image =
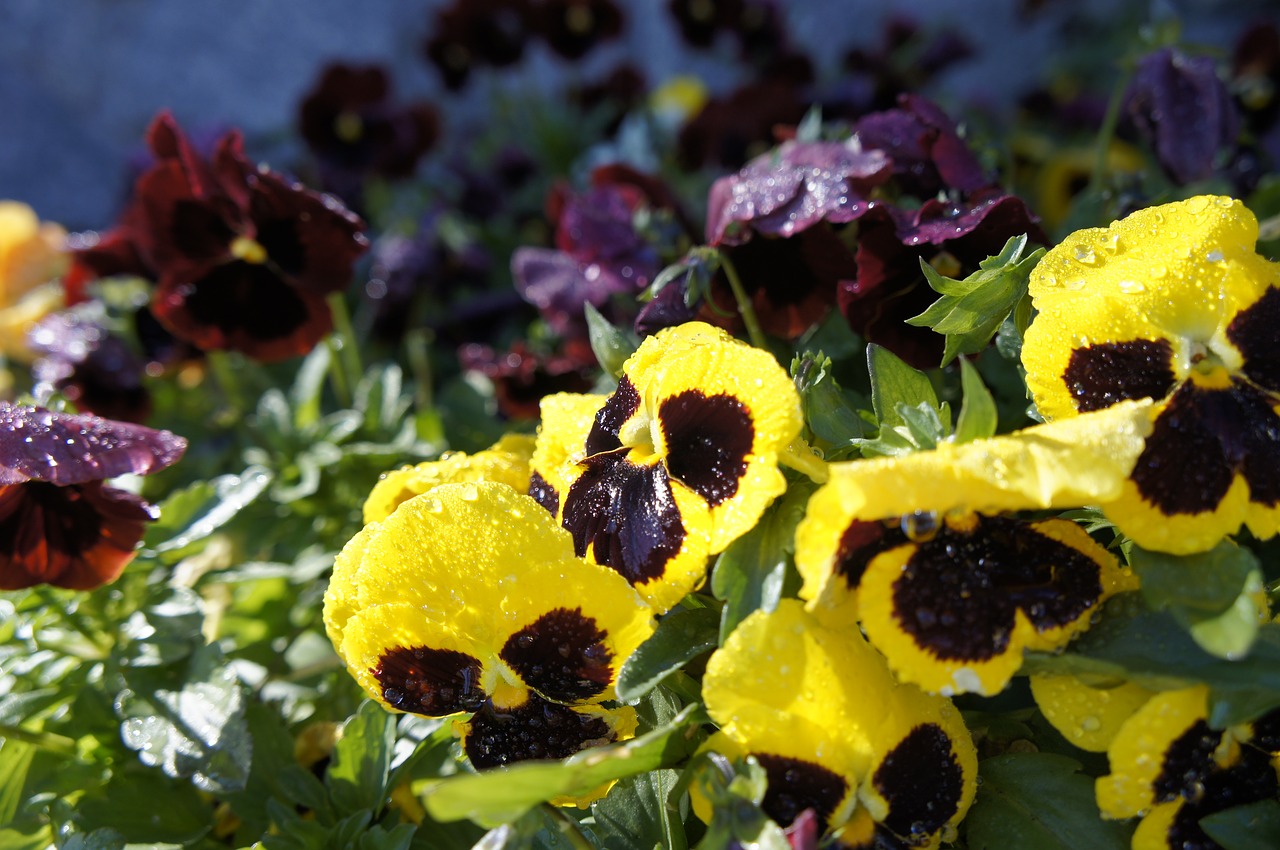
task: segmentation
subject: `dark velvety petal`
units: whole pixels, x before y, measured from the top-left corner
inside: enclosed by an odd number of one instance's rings
[[[1152,340],[1136,339],[1124,342],[1100,343],[1074,350],[1063,376],[1066,385],[1081,412],[1101,410],[1127,399],[1164,399],[1173,387],[1175,378],[1172,368],[1172,349],[1168,339]]]
[[[587,747],[610,743],[614,740],[614,734],[605,719],[576,712],[572,708],[543,700],[535,694],[519,708],[498,710],[487,704],[471,718],[463,746],[468,758],[476,769],[485,769],[531,759],[545,760],[566,758]]]
[[[1280,789],[1275,769],[1265,753],[1245,747],[1239,762],[1226,769],[1214,770],[1205,777],[1202,787],[1188,792],[1186,801],[1176,814],[1165,838],[1168,847],[1180,850],[1216,850],[1220,845],[1208,837],[1200,826],[1200,820],[1209,815],[1229,808],[1267,800],[1274,801]]]
[[[99,481],[62,486],[36,481],[0,486],[0,590],[14,590],[44,583],[75,590],[89,590],[115,580],[131,559],[148,523],[156,518],[154,512],[138,496],[112,488],[104,488]]]
[[[944,730],[936,724],[926,723],[916,727],[886,755],[875,770],[872,781],[877,791],[889,804],[889,813],[880,823],[894,836],[914,844],[917,839],[937,832],[957,813],[964,791],[963,771],[952,750],[951,742]]]
[[[687,293],[686,282],[674,282],[659,290],[652,300],[643,306],[637,315],[633,328],[636,334],[642,337],[652,335],[665,328],[677,326],[693,320],[697,317],[701,303],[696,303],[691,306],[686,303]]]
[[[863,117],[855,126],[855,133],[865,149],[879,150],[888,155],[893,162],[893,177],[905,193],[925,200],[949,188],[970,192],[992,184],[977,158],[958,135],[954,123],[935,105],[920,96],[904,95],[900,100],[900,107]]]
[[[39,358],[32,367],[36,396],[43,398],[55,391],[64,394],[81,411],[120,421],[144,422],[151,410],[151,398],[142,381],[144,363],[122,339],[106,330],[101,323],[101,315],[90,316],[68,311],[47,316],[28,332],[28,346]]]
[[[586,303],[601,306],[614,294],[636,292],[638,287],[634,280],[622,278],[608,265],[582,261],[566,252],[532,247],[520,247],[513,253],[511,261],[512,275],[517,289],[528,302],[534,305],[557,333],[565,334],[584,325],[583,313]]]
[[[383,698],[392,706],[406,712],[435,717],[475,710],[485,701],[486,695],[481,686],[481,662],[464,652],[426,647],[396,647],[384,654],[371,672],[382,687]]]
[[[1157,802],[1167,802],[1192,791],[1194,785],[1201,784],[1215,767],[1213,755],[1222,738],[1222,731],[1211,730],[1206,720],[1199,720],[1169,745],[1163,757],[1160,771],[1153,782],[1154,797]]]
[[[227,256],[230,243],[235,235],[235,219],[229,220],[223,209],[209,200],[194,195],[185,172],[174,162],[157,165],[139,178],[134,189],[133,214],[126,212],[127,233],[144,265],[160,273],[173,268],[186,268],[196,264],[217,261]]]
[[[1219,150],[1235,142],[1239,124],[1239,118],[1229,90],[1217,74],[1215,61],[1209,57],[1190,57],[1172,48],[1161,48],[1143,59],[1138,66],[1128,93],[1127,111],[1155,149],[1157,159],[1169,177],[1181,185],[1206,178],[1213,174],[1214,160]]]
[[[1021,199],[995,191],[979,191],[956,203],[928,200],[914,213],[905,227],[900,220],[899,237],[906,245],[930,244],[944,247],[961,261],[965,274],[977,270],[979,262],[999,252],[1009,238],[1027,233],[1033,243],[1048,244],[1048,240],[1034,217]]]
[[[557,515],[559,510],[559,495],[555,488],[536,471],[532,471],[531,475],[528,493],[536,502],[550,513],[553,517]]]
[[[659,463],[652,466],[635,466],[625,459],[626,449],[620,449],[613,452],[594,455],[583,461],[584,471],[571,487],[564,501],[562,525],[572,534],[577,556],[585,556],[589,548],[597,562],[612,568],[634,585],[655,580],[664,574],[667,563],[679,553],[685,533],[664,466]]]
[[[848,784],[840,775],[818,764],[789,757],[756,752],[755,757],[766,772],[768,784],[761,808],[777,823],[784,826],[792,824],[801,812],[811,808],[818,818],[823,833],[829,819],[848,791]]]
[[[856,589],[869,563],[879,554],[908,542],[907,536],[901,529],[900,524],[888,525],[884,522],[856,520],[851,521],[839,541],[834,569],[835,574],[843,578],[850,590]]]
[[[547,699],[565,703],[587,700],[600,694],[613,682],[612,653],[605,644],[607,633],[599,628],[594,619],[583,614],[581,608],[560,608],[549,612],[511,636],[501,650],[500,657],[514,669],[528,686]]]
[[[539,402],[545,396],[560,392],[582,393],[589,391],[594,384],[596,368],[595,356],[586,340],[575,339],[567,342],[557,351],[546,354],[534,351],[523,341],[517,341],[505,352],[496,351],[488,346],[473,344],[463,346],[458,352],[459,362],[465,370],[481,372],[493,382],[499,413],[510,419],[537,419],[539,415]]]
[[[621,9],[611,0],[546,0],[538,9],[538,28],[542,36],[556,53],[568,59],[579,59],[601,42],[615,38],[621,33],[624,19]]]
[[[689,390],[664,399],[660,405],[658,417],[667,447],[666,464],[670,474],[697,493],[713,507],[733,497],[747,468],[747,458],[754,444],[755,429],[750,412],[740,400],[730,395],[707,396],[697,390]]]
[[[622,425],[639,409],[640,401],[638,391],[627,376],[623,375],[619,380],[618,387],[597,413],[591,430],[585,442],[585,450],[588,456],[619,449],[622,445],[618,437]]]
[[[1247,377],[1259,386],[1274,393],[1280,393],[1280,339],[1277,335],[1277,330],[1280,326],[1280,288],[1272,287],[1266,291],[1258,301],[1235,316],[1229,325],[1226,332],[1228,338],[1240,351],[1244,359],[1242,370]]]
[[[91,415],[75,415],[16,405],[0,400],[0,486],[29,481],[45,481],[60,486],[101,480],[125,474],[148,474],[169,466],[181,457],[187,446],[186,440],[167,431],[159,431],[138,425],[107,420]]]
[[[973,531],[959,531],[945,524],[931,540],[920,543],[894,587],[894,607],[900,627],[941,659],[983,661],[1004,653],[1015,622],[1015,611],[1020,609],[1041,632],[1071,623],[1098,601],[1102,591],[1098,565],[1092,559],[1016,520],[997,516],[980,518]]]

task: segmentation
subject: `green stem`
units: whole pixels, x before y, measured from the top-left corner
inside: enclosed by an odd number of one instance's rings
[[[559,832],[574,850],[598,850],[582,832],[576,823],[569,818],[558,808],[545,802],[542,807],[544,813],[553,823]]]
[[[224,351],[208,351],[205,359],[214,382],[220,390],[222,396],[229,408],[228,417],[233,421],[238,421],[247,408],[244,400],[241,385],[243,380],[237,378],[235,366],[229,359],[230,355]]]
[[[1108,172],[1108,156],[1118,123],[1120,114],[1133,72],[1133,67],[1124,70],[1111,95],[1106,112],[1095,142],[1095,156],[1089,183],[1089,190],[1096,192],[1102,188]]]
[[[329,374],[340,405],[345,408],[351,406],[353,398],[351,388],[359,379],[363,371],[356,338],[343,292],[331,293],[327,300],[333,319],[334,331],[324,339],[330,354]]]
[[[75,740],[58,734],[47,732],[37,732],[25,729],[21,727],[8,724],[0,724],[0,739],[19,741],[58,755],[71,758],[78,757]]]
[[[747,295],[734,265],[727,255],[723,251],[718,254],[727,280],[735,298],[737,308],[742,319],[749,338],[755,347],[768,350],[767,341],[759,325],[751,302]]]

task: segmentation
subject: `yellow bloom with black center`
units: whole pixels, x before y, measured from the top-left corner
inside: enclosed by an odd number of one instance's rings
[[[585,444],[594,424],[596,416],[610,396],[594,394],[559,393],[543,397],[540,401],[540,419],[530,469],[529,494],[559,520],[562,494],[568,490],[567,474],[572,475],[573,466],[585,456]]]
[[[528,491],[530,479],[530,462],[535,441],[530,435],[508,434],[488,449],[469,455],[463,452],[447,452],[437,460],[420,463],[383,474],[372,490],[363,507],[363,521],[367,523],[384,520],[402,503],[441,484],[469,481],[488,481],[505,484],[520,492]]]
[[[786,372],[768,352],[750,346],[709,325],[695,322],[664,330],[646,339],[624,365],[618,388],[599,409],[579,450],[564,453],[569,462],[552,474],[559,483],[559,515],[580,556],[618,571],[659,612],[668,610],[704,580],[707,560],[753,527],[768,505],[787,488],[778,461],[798,436],[802,423],[798,394]],[[569,445],[544,417],[539,442]],[[569,409],[564,419],[577,422]]]
[[[1274,710],[1251,723],[1216,731],[1208,725],[1208,687],[1197,686],[1155,694],[1123,724],[1108,751],[1111,773],[1096,780],[1097,801],[1104,817],[1112,818],[1143,817],[1132,840],[1134,850],[1172,850],[1176,848],[1217,846],[1198,825],[1202,818],[1231,807],[1277,798],[1280,788],[1276,765],[1280,747],[1280,710]]]
[[[531,499],[500,483],[448,483],[405,502],[383,521],[366,525],[339,554],[325,599],[324,618],[328,635],[356,681],[386,708],[434,717],[470,714],[461,725],[464,752],[477,769],[528,759],[561,759],[590,746],[632,736],[637,725],[634,709],[601,705],[613,697],[617,671],[625,659],[653,632],[651,610],[617,573],[574,557],[571,538]]]
[[[803,810],[813,808],[823,828],[849,847],[897,846],[932,847],[965,816],[976,789],[976,751],[961,717],[948,700],[896,682],[880,655],[854,632],[827,629],[794,600],[782,600],[774,612],[757,611],[744,620],[709,661],[702,690],[708,712],[721,729],[705,746],[732,756],[752,755],[765,770],[769,784],[761,806],[779,825],[789,825]],[[705,803],[694,797],[695,810],[706,818]]]
[[[1257,220],[1240,202],[1226,197],[1201,196],[1136,212],[1109,227],[1077,231],[1048,253],[1032,273],[1028,287],[1038,314],[1026,332],[1022,355],[1029,390],[1044,418],[1056,420],[1106,408],[1126,399],[1154,399],[1153,431],[1120,498],[1102,506],[1108,517],[1142,547],[1182,554],[1206,550],[1244,525],[1262,539],[1280,531],[1280,316],[1280,266],[1256,254]]]
[[[1024,649],[1057,649],[1088,626],[1091,615],[1106,598],[1135,584],[1133,577],[1075,523],[1056,519],[1028,523],[1000,514],[1012,510],[1076,507],[1116,496],[1143,447],[1150,403],[1130,402],[1103,413],[964,444],[943,443],[933,451],[831,464],[829,481],[812,496],[796,532],[795,561],[804,581],[800,594],[823,621],[852,630],[860,624],[900,678],[939,694],[1000,692],[1020,666]]]

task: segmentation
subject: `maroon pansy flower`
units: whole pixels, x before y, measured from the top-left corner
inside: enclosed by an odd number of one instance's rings
[[[314,193],[266,168],[255,168],[245,157],[239,132],[228,133],[219,143],[210,162],[196,154],[171,116],[163,112],[152,124],[147,138],[158,160],[140,179],[116,230],[106,235],[96,251],[115,261],[132,257],[139,269],[150,270],[158,284],[151,303],[152,313],[169,331],[203,350],[235,349],[265,362],[307,353],[333,326],[325,296],[347,286],[356,259],[367,247],[361,220],[332,198]]]
[[[1128,92],[1127,113],[1153,149],[1162,168],[1171,179],[1181,185],[1209,178],[1213,173],[1216,159],[1220,151],[1234,146],[1240,124],[1235,104],[1224,82],[1218,77],[1214,61],[1207,57],[1191,57],[1171,48],[1162,48],[1145,57],[1138,66]]]
[[[106,329],[101,311],[87,306],[82,309],[52,314],[39,322],[27,333],[28,347],[37,357],[32,367],[36,397],[43,398],[57,391],[74,403],[80,411],[115,420],[138,423],[144,422],[151,413],[151,395],[142,382],[146,365],[141,357],[120,337]]]
[[[955,123],[937,106],[923,97],[903,95],[897,108],[865,116],[856,123],[854,132],[864,148],[882,150],[893,161],[893,178],[899,192],[923,200],[947,191],[969,192],[993,185],[993,180],[958,133]]]
[[[534,20],[534,10],[529,0],[456,0],[452,5],[438,9],[424,47],[428,59],[437,67],[447,88],[458,91],[466,84],[474,68],[484,65],[503,67],[514,64],[522,57],[525,44],[531,37]]]
[[[175,463],[186,449],[186,440],[171,433],[87,415],[74,415],[0,402],[0,590],[16,590],[44,583],[75,590],[89,590],[115,580],[130,560],[148,522],[156,519],[154,509],[134,494],[104,486],[104,480],[124,474],[149,474]]]
[[[724,96],[709,100],[699,113],[680,130],[677,141],[677,152],[681,165],[692,170],[710,165],[737,168],[753,156],[763,152],[776,141],[775,130],[781,126],[794,126],[802,120],[809,108],[809,97],[792,77],[766,77],[746,84]]]
[[[754,159],[737,174],[717,179],[708,194],[707,243],[721,248],[739,275],[764,330],[775,336],[794,340],[834,305],[838,283],[856,276],[853,251],[842,229],[879,203],[868,199],[873,189],[887,180],[893,163],[880,151],[863,150],[853,138],[846,142],[786,142],[776,150]],[[711,299],[719,309],[709,312],[707,319],[732,312],[734,302],[722,275],[712,280]]]
[[[668,8],[677,26],[681,36],[691,46],[705,48],[710,46],[721,31],[729,29],[742,13],[744,5],[743,0],[668,0]]]
[[[459,349],[459,360],[464,370],[480,372],[493,382],[499,412],[508,419],[536,420],[539,416],[539,402],[543,397],[561,392],[584,393],[592,389],[598,370],[597,361],[586,339],[568,339],[560,349],[550,354],[542,354],[532,350],[524,341],[517,341],[504,353],[482,344],[468,344]]]
[[[555,52],[566,59],[578,59],[590,52],[597,44],[615,38],[621,34],[625,18],[621,10],[613,0],[543,0],[537,11],[537,26],[540,35]]]
[[[335,63],[326,67],[299,107],[299,132],[319,161],[326,185],[331,185],[330,173],[341,182],[346,178],[374,174],[390,178],[401,178],[412,174],[421,156],[435,144],[440,133],[438,112],[431,104],[422,101],[401,106],[391,101],[391,83],[386,71],[375,65],[358,66]]]
[[[879,44],[851,48],[843,57],[840,90],[836,93],[833,111],[824,109],[824,115],[846,115],[852,118],[858,118],[869,112],[894,108],[901,95],[921,90],[936,76],[955,63],[969,58],[973,53],[972,47],[953,31],[926,33],[917,22],[909,18],[891,14],[882,27]]]

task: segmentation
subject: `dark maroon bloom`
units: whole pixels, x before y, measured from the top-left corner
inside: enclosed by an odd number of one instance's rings
[[[919,96],[907,95],[900,98],[898,108],[868,115],[857,122],[853,131],[864,148],[882,150],[893,161],[893,178],[900,192],[921,199],[931,198],[943,191],[954,190],[967,193],[993,184],[992,180],[959,134],[953,121],[933,103]]]
[[[809,108],[809,98],[793,80],[768,78],[745,85],[725,96],[709,101],[698,114],[681,129],[677,142],[679,159],[685,167],[695,169],[707,165],[739,167],[751,157],[768,149],[776,141],[775,130],[781,126],[792,126],[800,122]]]
[[[203,350],[233,349],[267,362],[307,353],[333,325],[325,296],[346,288],[355,261],[367,247],[361,220],[330,197],[317,195],[265,168],[255,168],[244,156],[241,137],[236,131],[223,136],[211,162],[197,156],[167,112],[154,121],[147,137],[158,161],[137,181],[132,199],[115,231],[106,235],[89,264],[131,260],[152,273],[158,285],[151,304],[153,314],[169,331]]]
[[[926,34],[914,20],[892,14],[883,24],[879,45],[851,49],[844,55],[843,66],[847,74],[842,76],[842,84],[837,111],[856,119],[869,112],[888,109],[896,105],[901,95],[921,90],[936,76],[950,66],[971,56],[973,52],[971,46],[953,31]]]
[[[333,170],[345,175],[358,176],[371,173],[390,178],[400,178],[412,174],[421,156],[434,145],[439,135],[439,117],[435,108],[424,101],[400,106],[391,101],[391,84],[385,70],[375,65],[359,66],[331,63],[302,101],[299,111],[299,132],[320,162],[323,171]]]
[[[712,44],[719,33],[732,27],[734,22],[741,16],[744,5],[743,0],[669,0],[668,8],[675,21],[684,40],[692,46],[705,48]]]
[[[1217,75],[1213,60],[1207,57],[1191,57],[1171,48],[1162,48],[1144,58],[1139,64],[1128,93],[1127,112],[1152,147],[1162,168],[1171,179],[1182,185],[1212,176],[1219,152],[1234,145],[1240,122],[1235,105],[1225,84]]]
[[[528,0],[458,0],[436,12],[430,34],[424,45],[427,57],[438,69],[446,86],[452,90],[460,89],[466,84],[473,69],[485,65],[504,67],[514,64],[522,57],[525,43],[531,38],[534,17],[533,8]]]
[[[853,139],[848,142],[786,142],[773,152],[757,157],[737,174],[718,179],[709,191],[707,243],[721,248],[737,272],[766,333],[793,340],[824,315],[834,303],[838,284],[857,275],[853,251],[839,231],[878,203],[867,199],[873,189],[888,179],[892,163],[881,151],[863,151]],[[734,311],[734,302],[722,275],[713,280],[712,299],[719,308],[707,317]]]
[[[102,317],[79,312],[68,311],[49,315],[28,332],[28,346],[38,357],[32,367],[36,395],[43,398],[56,390],[74,403],[82,411],[115,420],[140,423],[145,421],[151,410],[151,396],[142,383],[146,363],[119,337],[104,328]]]
[[[1239,151],[1232,165],[1232,172],[1246,171],[1235,181],[1244,193],[1252,191],[1260,177],[1280,164],[1280,28],[1274,21],[1263,20],[1248,28],[1237,42],[1233,55],[1231,87],[1250,142],[1244,150]]]
[[[607,74],[568,91],[566,96],[589,116],[600,115],[607,120],[602,131],[607,135],[613,135],[621,125],[624,118],[643,103],[648,93],[648,85],[642,72],[631,64],[621,64]]]
[[[459,359],[463,369],[481,372],[493,382],[499,413],[510,419],[537,419],[539,415],[539,401],[545,396],[561,392],[588,392],[593,385],[598,369],[594,354],[585,339],[569,339],[560,351],[547,355],[537,353],[519,340],[505,354],[487,346],[471,343],[459,349]]]
[[[187,441],[171,433],[87,415],[74,415],[0,402],[0,590],[15,590],[43,583],[84,591],[114,581],[132,558],[147,523],[155,519],[154,510],[134,494],[103,486],[103,480],[128,473],[146,475],[175,463],[185,451]]]
[[[540,34],[555,52],[568,59],[578,59],[590,52],[598,43],[615,38],[623,31],[624,14],[612,0],[544,0],[538,8],[537,24]]]

